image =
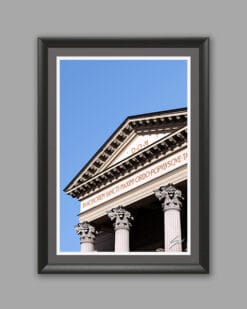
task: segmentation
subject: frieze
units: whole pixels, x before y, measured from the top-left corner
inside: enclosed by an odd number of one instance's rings
[[[81,201],[81,213],[100,204],[140,186],[175,169],[187,164],[188,158],[188,154],[187,149],[185,149],[171,156],[140,171],[131,176],[104,190],[88,198]]]

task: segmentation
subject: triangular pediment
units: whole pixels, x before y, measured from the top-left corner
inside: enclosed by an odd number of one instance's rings
[[[168,135],[169,135],[169,132],[150,132],[148,133],[138,134],[134,134],[127,142],[122,144],[122,146],[108,162],[103,166],[103,170],[114,165],[131,156],[144,148],[149,146],[153,143],[163,138]]]
[[[137,115],[128,117],[120,126],[109,138],[92,158],[81,170],[67,186],[64,190],[66,192],[74,197],[78,197],[79,193],[78,189],[85,183],[100,174],[105,170],[119,164],[127,158],[134,155],[153,144],[183,127],[187,124],[187,109],[180,109],[169,111],[159,112],[148,114]]]

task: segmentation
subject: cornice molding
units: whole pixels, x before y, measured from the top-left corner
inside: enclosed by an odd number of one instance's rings
[[[172,110],[170,111],[147,114],[128,117],[103,145],[67,186],[64,190],[67,193],[73,196],[71,193],[76,188],[82,184],[83,184],[96,175],[100,173],[115,154],[128,139],[129,136],[134,133],[135,134],[142,132],[142,133],[155,131],[164,132],[167,130],[174,130],[181,127],[186,123],[187,115],[187,108]],[[74,194],[74,198],[78,196]]]
[[[177,151],[183,149],[187,144],[187,127],[184,127],[165,137],[142,149],[134,154],[102,171],[98,174],[92,177],[88,180],[82,183],[66,192],[71,196],[80,200],[105,187],[126,177],[126,175],[130,176],[138,170],[140,170],[145,167],[173,154]]]

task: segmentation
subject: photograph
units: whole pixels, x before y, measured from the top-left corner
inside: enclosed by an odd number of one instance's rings
[[[189,128],[187,119],[190,112],[190,57],[57,57],[58,91],[57,103],[60,119],[57,132],[60,146],[58,150],[60,175],[57,181],[60,198],[57,208],[57,254],[71,253],[82,254],[190,254],[190,207],[188,190],[189,174]]]
[[[208,273],[208,222],[208,81],[208,38],[106,39],[38,38],[39,92],[39,163],[38,182],[39,186],[38,223],[38,273],[47,273]]]

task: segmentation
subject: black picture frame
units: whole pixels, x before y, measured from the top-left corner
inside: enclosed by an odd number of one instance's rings
[[[187,38],[38,38],[38,270],[38,274],[65,273],[152,273],[209,273],[209,37],[189,37]],[[191,257],[167,257],[157,260],[153,257],[135,257],[131,256],[125,257],[104,256],[91,258],[78,256],[56,256],[54,246],[55,221],[54,216],[56,209],[54,203],[56,196],[54,177],[55,169],[54,164],[56,149],[54,145],[54,140],[56,125],[52,120],[54,109],[55,91],[51,91],[56,83],[56,72],[52,62],[57,55],[78,54],[82,50],[87,50],[89,55],[95,55],[102,51],[127,51],[131,54],[134,49],[136,53],[143,51],[147,54],[165,51],[172,56],[183,54],[190,55],[192,60],[196,61],[191,77],[195,83],[191,90],[196,93],[197,99],[192,107],[191,116],[191,128],[193,136],[191,147],[192,151],[195,155],[195,160],[191,162],[192,174],[192,179],[196,187],[196,191],[191,191],[191,203],[196,207],[198,243]]]

